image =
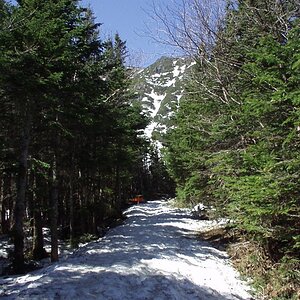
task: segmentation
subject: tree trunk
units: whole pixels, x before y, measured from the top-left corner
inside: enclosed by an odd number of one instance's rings
[[[115,201],[116,207],[118,211],[118,213],[121,212],[121,194],[120,177],[120,170],[119,163],[117,160],[116,170],[116,174],[115,191]]]
[[[21,137],[21,142],[19,164],[18,168],[17,185],[17,193],[15,206],[14,213],[14,224],[13,228],[14,246],[14,256],[13,267],[15,273],[24,273],[24,232],[23,228],[24,224],[25,202],[26,192],[26,185],[28,161],[27,162],[28,156],[30,137],[30,126],[31,122],[29,118],[28,118]]]
[[[16,191],[16,180],[12,177],[11,173],[7,179],[5,186],[5,194],[7,195],[6,202],[8,210],[7,211],[7,217],[6,215],[7,224],[9,232],[13,226],[14,220],[14,207],[15,203],[14,199],[15,199],[14,195],[14,191]],[[6,186],[7,184],[7,188],[6,190]]]
[[[56,157],[54,154],[54,157],[52,169],[52,177],[51,194],[50,198],[51,210],[51,261],[54,262],[58,261],[58,232],[57,228],[58,218],[58,191],[57,172]]]
[[[43,193],[42,180],[40,175],[36,174],[34,184],[34,190],[36,191],[34,195],[33,208],[34,227],[33,242],[33,257],[38,260],[47,257],[47,254],[44,248],[43,229],[42,211],[43,203],[42,205]]]
[[[70,221],[69,220],[70,238],[70,243],[71,247],[76,247],[75,235],[74,224],[74,206],[73,189],[73,181],[72,174],[70,175],[69,192],[69,210],[70,217],[69,215]]]
[[[39,260],[44,258],[47,256],[44,247],[43,233],[42,226],[42,219],[41,212],[40,208],[35,207],[34,212],[34,227],[33,246],[33,255],[34,259]]]
[[[6,211],[6,205],[5,201],[6,197],[4,193],[4,180],[2,177],[0,180],[0,194],[1,212],[1,232],[2,234],[6,234],[8,233],[7,228]]]

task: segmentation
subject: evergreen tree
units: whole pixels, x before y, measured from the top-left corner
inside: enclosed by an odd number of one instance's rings
[[[76,245],[76,238],[85,233],[97,233],[98,228],[104,225],[106,219],[119,215],[122,207],[131,191],[134,172],[132,165],[141,163],[145,147],[143,139],[139,135],[139,131],[146,126],[146,120],[140,115],[140,108],[132,105],[130,100],[131,94],[127,92],[128,84],[128,75],[124,64],[126,49],[119,36],[112,42],[102,42],[99,38],[98,27],[90,9],[81,8],[76,1],[63,0],[55,1],[38,1],[24,0],[11,7],[4,2],[3,12],[6,16],[1,21],[0,93],[3,110],[1,121],[1,169],[5,170],[1,176],[0,192],[2,200],[8,196],[15,202],[14,231],[15,250],[14,259],[14,270],[20,274],[24,269],[24,241],[24,225],[29,219],[34,219],[34,235],[33,254],[35,258],[41,258],[45,255],[42,226],[51,226],[51,260],[58,260],[58,242],[59,226],[69,235],[72,244]],[[13,202],[2,201],[3,212],[1,216],[3,225],[8,219],[5,215]],[[17,197],[12,196],[15,190]]]
[[[167,159],[170,170],[177,183],[178,196],[187,202],[202,202],[215,205],[224,214],[236,221],[237,227],[261,242],[270,256],[277,260],[297,249],[299,233],[296,229],[299,224],[297,219],[299,203],[295,196],[298,192],[298,185],[294,179],[298,155],[292,151],[297,144],[297,126],[294,119],[297,108],[295,101],[298,96],[298,71],[297,66],[299,50],[295,43],[299,42],[298,20],[295,16],[296,7],[292,2],[254,1],[240,1],[227,7],[227,14],[215,45],[207,59],[199,56],[198,67],[187,90],[189,96],[183,99],[176,117],[177,127],[170,132]],[[289,230],[283,229],[288,223]]]

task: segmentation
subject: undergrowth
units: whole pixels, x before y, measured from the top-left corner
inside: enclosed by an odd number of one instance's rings
[[[293,257],[289,257],[287,256],[275,263],[269,257],[263,248],[257,243],[252,241],[238,244],[233,244],[228,247],[228,251],[232,258],[234,264],[243,275],[252,278],[254,287],[258,292],[262,299],[283,300],[295,300],[300,299],[300,260]]]
[[[300,260],[294,256],[286,256],[275,262],[271,259],[263,247],[258,242],[246,240],[246,238],[227,228],[218,228],[209,231],[200,233],[200,238],[211,242],[214,246],[218,247],[221,245],[222,250],[226,249],[230,256],[234,265],[244,277],[251,279],[252,285],[256,293],[257,299],[264,300],[300,300]]]

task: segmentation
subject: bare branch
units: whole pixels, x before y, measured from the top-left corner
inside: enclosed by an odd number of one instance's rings
[[[149,34],[156,42],[175,47],[192,57],[204,67],[206,74],[216,82],[218,86],[215,91],[211,86],[205,88],[203,82],[197,82],[205,91],[217,100],[225,104],[234,103],[240,105],[237,95],[230,91],[230,84],[239,78],[241,71],[252,79],[256,74],[250,74],[248,70],[242,69],[243,62],[236,61],[228,52],[233,43],[238,43],[239,35],[238,30],[240,22],[235,13],[236,7],[232,3],[232,14],[226,10],[226,0],[172,0],[168,1],[168,5],[161,7],[153,0],[150,16],[157,26],[155,32],[149,27]],[[259,6],[252,6],[246,1],[237,1],[236,5],[245,5],[243,12],[243,17],[248,24],[253,24],[257,28],[261,28],[261,34],[272,34],[281,42],[285,42],[293,19],[299,16],[300,9],[299,0],[267,0]],[[233,28],[233,32],[230,37],[223,29],[225,24],[229,24]],[[223,71],[224,67],[234,70],[230,75]],[[276,90],[276,88],[269,83],[265,82],[267,87]]]

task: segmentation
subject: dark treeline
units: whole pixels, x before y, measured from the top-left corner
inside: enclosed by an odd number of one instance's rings
[[[113,39],[101,40],[99,36],[100,25],[95,23],[92,12],[88,9],[79,6],[78,1],[62,0],[19,0],[15,6],[8,1],[0,0],[0,183],[1,233],[12,235],[14,243],[13,264],[15,273],[24,272],[24,255],[38,259],[45,256],[42,227],[51,227],[51,259],[55,262],[58,258],[58,237],[62,235],[69,238],[72,245],[76,244],[77,237],[85,233],[96,234],[109,218],[117,218],[129,197],[146,189],[150,195],[155,172],[162,175],[161,167],[156,163],[151,167],[152,156],[156,162],[157,155],[147,154],[149,146],[141,134],[148,121],[142,114],[139,106],[133,104],[133,95],[129,90],[129,75],[125,65],[126,49],[125,44],[117,34]],[[24,249],[24,236],[33,236],[32,249]]]
[[[197,63],[193,78],[189,82],[186,95],[182,100],[176,119],[177,127],[169,132],[167,160],[169,169],[177,185],[177,198],[186,203],[195,204],[199,202],[214,206],[220,214],[232,220],[231,225],[243,235],[257,243],[272,262],[274,266],[260,272],[268,284],[274,299],[296,299],[299,291],[300,243],[300,117],[300,46],[299,1],[247,0],[227,1],[225,16],[214,28],[200,13],[204,11],[209,11],[208,7],[201,8],[200,1],[183,1],[187,3],[196,3],[193,17],[198,16],[207,33],[195,56]],[[187,38],[194,38],[194,31],[186,34]],[[253,260],[260,261],[259,257],[253,255]],[[264,286],[262,281],[257,285]]]

